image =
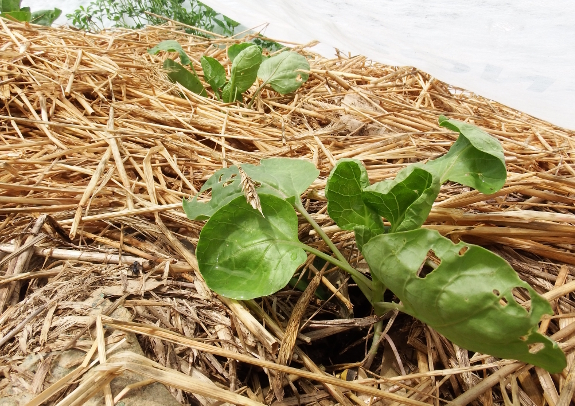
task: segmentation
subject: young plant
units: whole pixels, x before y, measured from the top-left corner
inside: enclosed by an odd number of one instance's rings
[[[365,167],[357,160],[342,160],[333,168],[327,182],[328,213],[341,229],[354,231],[357,244],[371,271],[371,280],[352,267],[302,205],[300,196],[319,174],[313,164],[304,160],[281,158],[262,160],[260,165],[237,165],[217,171],[203,186],[199,194],[211,190],[211,200],[201,203],[197,197],[182,202],[185,212],[191,220],[208,220],[201,232],[196,252],[201,273],[209,287],[221,295],[237,299],[249,299],[271,294],[284,287],[298,268],[305,262],[309,252],[347,271],[380,315],[389,309],[398,309],[423,321],[457,344],[470,350],[527,362],[557,373],[566,366],[565,356],[556,343],[536,331],[542,314],[552,314],[551,305],[522,280],[505,260],[482,247],[462,242],[456,244],[432,230],[422,228],[443,182],[454,181],[488,194],[496,192],[505,184],[506,172],[503,152],[500,143],[475,126],[440,116],[439,124],[459,133],[458,139],[446,155],[423,164],[412,164],[400,171],[395,179],[370,185]],[[336,258],[298,241],[298,219],[294,209],[310,223],[334,254]],[[512,291],[517,288],[525,289],[531,297],[531,306],[528,310],[515,301]],[[388,288],[400,299],[401,303],[383,302],[383,293]],[[420,273],[425,265],[433,270],[426,275]],[[383,225],[382,216],[390,225]]]
[[[215,58],[204,56],[200,60],[204,74],[204,79],[210,86],[217,97],[228,103],[243,100],[242,94],[252,87],[258,77],[263,81],[253,96],[252,101],[256,98],[260,90],[268,85],[282,95],[296,91],[308,78],[308,73],[310,66],[305,57],[292,51],[285,51],[268,58],[262,55],[262,51],[260,47],[252,43],[239,43],[228,48],[228,57],[232,63],[229,81],[227,80],[225,68]],[[179,52],[182,65],[191,65],[193,73],[189,71],[183,66],[172,60],[168,59],[164,62],[164,68],[168,71],[168,75],[172,81],[177,82],[193,92],[206,97],[206,92],[190,62],[189,58],[177,41],[169,40],[162,42],[147,52],[154,54],[160,51]]]

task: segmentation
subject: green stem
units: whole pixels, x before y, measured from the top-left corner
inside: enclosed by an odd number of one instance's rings
[[[248,109],[252,109],[251,108],[254,102],[259,95],[259,94],[264,87],[266,84],[267,86],[267,81],[265,81],[256,91],[250,102],[248,106]]]
[[[374,300],[373,289],[371,280],[351,266],[343,255],[323,230],[311,216],[303,206],[300,200],[296,198],[295,208],[312,226],[319,236],[323,239],[330,249],[336,256],[340,265],[335,263],[333,257],[328,256],[320,251],[312,252],[313,249],[304,244],[305,249],[330,262],[335,264],[343,270],[349,273],[354,281],[368,300],[372,303]],[[379,296],[376,301],[380,301]],[[319,256],[317,253],[323,254]]]
[[[377,353],[381,336],[383,329],[383,320],[379,320],[374,327],[374,334],[372,339],[372,343],[366,359],[362,366],[366,369],[369,369]]]
[[[371,303],[372,300],[372,284],[371,280],[361,273],[349,265],[349,263],[340,261],[325,253],[300,242],[287,242],[285,243],[296,245],[304,250],[313,254],[329,262],[350,274],[355,283],[356,283],[362,292]]]
[[[349,265],[347,260],[323,230],[311,216],[303,206],[300,200],[296,199],[295,207],[298,212],[310,223],[319,236],[324,240],[330,249],[336,256],[339,261],[347,263]]]

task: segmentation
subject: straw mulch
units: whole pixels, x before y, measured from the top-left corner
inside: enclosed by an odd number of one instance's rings
[[[202,281],[193,252],[203,223],[188,221],[181,208],[181,199],[195,195],[209,175],[229,162],[256,163],[262,158],[284,156],[310,159],[322,173],[304,197],[308,209],[345,252],[354,256],[353,236],[336,228],[326,215],[323,191],[328,173],[339,158],[354,158],[364,161],[372,182],[393,177],[404,165],[442,155],[455,140],[455,134],[436,125],[440,114],[479,125],[504,145],[509,175],[505,188],[490,197],[455,184],[445,185],[426,225],[446,235],[487,246],[510,262],[520,276],[551,301],[558,317],[543,321],[540,329],[559,341],[568,354],[575,341],[571,293],[575,288],[575,214],[574,133],[439,81],[414,68],[386,66],[340,53],[333,59],[323,59],[300,45],[294,48],[309,58],[312,67],[309,81],[294,95],[283,96],[265,90],[251,109],[197,96],[171,83],[160,69],[163,59],[176,55],[150,55],[145,51],[165,39],[176,39],[184,46],[201,76],[200,56],[209,54],[229,66],[225,48],[240,40],[186,34],[174,23],[133,32],[121,30],[91,34],[66,28],[54,29],[2,21],[0,29],[0,363],[2,396],[35,400],[28,404],[80,405],[96,394],[107,404],[130,401],[154,381],[163,383],[181,404],[259,404],[285,394],[280,404],[440,404],[455,399],[454,404],[569,404],[575,387],[572,354],[565,374],[553,376],[538,368],[465,351],[409,317],[392,315],[387,324],[397,355],[386,342],[370,369],[360,367],[375,319],[356,305],[354,320],[339,318],[361,299],[353,287],[342,289],[327,302],[309,296],[294,325],[304,324],[288,367],[277,362],[280,343],[301,292],[287,290],[262,300],[243,304],[215,296]],[[53,372],[62,354],[77,351],[82,357],[61,375]],[[118,379],[135,371],[140,382],[118,393]],[[115,351],[135,336],[144,352]],[[355,381],[344,381],[335,375],[352,366],[359,376]],[[318,239],[302,222],[300,237],[309,242]],[[283,383],[268,389],[277,371],[285,372]],[[282,345],[289,350],[295,344],[287,339]],[[321,284],[336,291],[326,277]],[[342,357],[355,350],[353,361]]]

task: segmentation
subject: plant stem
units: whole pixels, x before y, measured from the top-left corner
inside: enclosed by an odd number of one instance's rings
[[[349,263],[340,261],[327,254],[322,252],[303,243],[299,242],[293,244],[297,245],[306,251],[311,253],[329,262],[350,274],[352,278],[357,284],[360,289],[367,299],[371,301],[372,299],[372,284],[371,280],[351,266]]]
[[[372,343],[366,360],[363,365],[364,369],[369,369],[377,353],[379,346],[381,336],[383,329],[383,320],[379,320],[374,327],[374,334],[372,339]]]
[[[303,206],[300,200],[296,199],[295,207],[298,212],[310,223],[319,236],[324,240],[330,249],[336,256],[339,261],[344,262],[349,265],[347,260],[323,230],[311,216]]]
[[[349,273],[362,292],[371,303],[374,299],[373,294],[373,289],[371,280],[351,266],[347,260],[327,235],[323,230],[311,216],[303,206],[300,200],[296,198],[295,208],[312,226],[319,236],[323,239],[330,249],[336,256],[339,264],[335,264],[333,257],[327,255],[304,244],[305,248],[304,249],[315,254],[320,257],[336,265],[345,271]],[[377,298],[377,302],[381,299]]]
[[[259,94],[264,87],[267,83],[267,81],[265,81],[256,91],[252,97],[252,98],[247,108],[250,110],[254,102],[259,95]]]

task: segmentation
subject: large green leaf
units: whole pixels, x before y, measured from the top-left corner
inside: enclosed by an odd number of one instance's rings
[[[164,69],[168,72],[168,76],[172,81],[177,82],[189,90],[193,92],[202,96],[207,96],[207,92],[198,78],[197,74],[193,73],[188,70],[183,66],[176,62],[170,59],[166,59],[163,65]]]
[[[320,173],[311,162],[299,159],[279,158],[271,158],[260,161],[260,165],[243,164],[242,168],[245,172],[256,184],[256,190],[258,194],[271,194],[286,200],[292,205],[317,177]],[[220,208],[227,204],[238,196],[243,195],[238,167],[234,166],[221,169],[214,173],[202,187],[198,195],[211,189],[211,199],[205,203],[197,200],[197,196],[190,200],[183,199],[183,207],[187,217],[193,220],[206,220]]]
[[[256,46],[256,44],[249,42],[243,42],[245,43],[235,44],[229,47],[227,51],[228,57],[232,63],[240,52],[247,48],[252,46]]]
[[[424,223],[439,192],[440,188],[439,179],[431,173],[414,165],[410,165],[399,172],[395,179],[379,182],[364,189],[362,197],[366,204],[376,210],[379,215],[389,220],[391,224],[391,231],[406,231],[418,228]]]
[[[496,192],[504,185],[506,178],[505,160],[501,144],[494,138],[476,126],[456,120],[449,119],[440,115],[439,125],[460,133],[459,137],[447,154],[426,164],[426,169],[433,171],[440,177],[442,184],[449,180],[474,188],[485,194],[491,194]]]
[[[178,52],[180,56],[180,60],[183,65],[190,65],[191,61],[188,56],[179,43],[175,40],[164,40],[154,47],[148,50],[148,53],[154,55],[160,51],[174,52]]]
[[[565,356],[555,343],[537,332],[538,324],[542,315],[553,313],[549,303],[535,292],[528,284],[522,281],[508,263],[500,257],[481,247],[464,243],[454,244],[434,230],[420,229],[376,236],[364,246],[362,252],[373,274],[398,296],[402,303],[405,312],[420,319],[457,344],[465,348],[503,358],[516,359],[542,367],[553,373],[559,373],[566,365]],[[531,298],[531,310],[527,311],[514,300],[512,290],[518,287],[527,289]],[[430,273],[423,277],[417,275],[431,250],[441,261],[440,265]]]
[[[380,215],[370,207],[366,205],[362,198],[362,191],[369,186],[369,181],[366,169],[361,162],[356,160],[345,159],[339,161],[330,174],[328,178],[325,190],[325,194],[328,201],[327,211],[330,216],[337,224],[341,228],[345,230],[352,230],[356,231],[356,240],[360,249],[364,243],[374,236],[384,233],[385,229]]]
[[[51,10],[43,10],[32,12],[30,22],[40,25],[47,26],[51,26],[56,19],[62,14],[62,9],[55,8]]]
[[[260,194],[260,202],[264,216],[250,206],[243,196],[238,197],[216,212],[202,229],[196,251],[200,271],[208,286],[217,293],[230,298],[245,300],[267,295],[274,293],[287,285],[297,268],[306,260],[307,256],[298,239],[298,223],[297,216],[292,206],[283,199],[270,195]]]
[[[207,56],[202,56],[200,60],[204,74],[204,78],[207,83],[209,83],[213,90],[217,93],[220,88],[224,86],[226,79],[225,68],[221,65],[219,61],[214,58]]]
[[[299,88],[302,84],[306,82],[309,76],[307,72],[311,68],[305,57],[293,51],[286,51],[264,60],[258,70],[258,77],[271,86],[276,91],[281,94],[285,94],[293,92]]]
[[[224,102],[233,102],[240,99],[241,94],[250,88],[256,80],[258,69],[262,61],[262,56],[260,48],[256,46],[250,46],[241,51],[233,60],[231,71],[230,80],[223,89],[222,98]]]

